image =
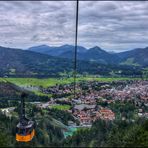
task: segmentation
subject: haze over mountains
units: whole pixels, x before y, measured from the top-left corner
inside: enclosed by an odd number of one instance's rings
[[[97,46],[89,49],[84,48],[86,47],[78,46],[78,59],[81,60],[89,61],[93,61],[104,64],[118,64],[127,65],[140,66],[140,65],[144,66],[148,65],[148,47],[144,48],[139,48],[128,51],[118,53],[114,53],[108,52],[104,50]],[[65,45],[57,47],[53,47],[45,45],[41,45],[39,46],[35,46],[28,49],[28,50],[41,53],[64,58],[68,58],[70,59],[74,57],[74,46],[70,45]]]

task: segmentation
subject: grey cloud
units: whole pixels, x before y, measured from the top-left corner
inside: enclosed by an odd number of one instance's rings
[[[13,1],[11,2],[0,2],[0,27],[1,25],[0,32],[0,40],[3,41],[7,40],[11,42],[13,38],[13,42],[16,47],[21,45],[22,46],[28,46],[31,44],[33,45],[37,43],[38,44],[43,42],[47,44],[51,43],[51,44],[55,42],[55,43],[59,44],[63,41],[63,43],[69,42],[72,43],[73,41],[74,28],[73,19],[75,12],[73,8],[67,6],[72,6],[74,2],[64,3],[66,2],[40,2],[36,1],[24,2]],[[69,34],[70,37],[68,37],[64,34]],[[71,26],[67,26],[68,23]],[[58,42],[59,39],[59,43]]]
[[[108,49],[114,48],[111,50],[117,50],[121,49],[121,50],[133,48],[136,46],[142,46],[147,44],[148,42],[148,36],[147,38],[148,32],[148,2],[132,2],[128,1],[122,2],[117,2],[113,1],[111,2],[103,1],[98,2],[94,1],[92,7],[88,6],[90,5],[89,3],[81,2],[80,13],[79,40],[80,44],[86,45],[85,41],[88,43],[90,40],[89,46],[98,45],[98,46],[102,46],[104,48],[110,48]]]
[[[44,44],[53,45],[70,44],[74,44],[75,26],[75,14],[76,2],[74,1],[33,1],[0,1],[0,40],[2,44],[12,45],[20,48],[23,47],[27,47],[35,45]],[[79,25],[78,40],[79,44],[87,47],[91,47],[97,45],[109,50],[114,50],[116,51],[130,49],[137,47],[142,47],[147,45],[148,41],[148,2],[129,1],[122,1],[118,2],[114,1],[80,1],[79,18]]]

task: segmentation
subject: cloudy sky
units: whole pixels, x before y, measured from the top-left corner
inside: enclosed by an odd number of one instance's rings
[[[2,46],[22,48],[25,49],[31,46],[34,46],[42,44],[46,44],[50,46],[57,46],[65,44],[74,44],[75,26],[75,17],[76,1],[46,1],[42,2],[38,1],[25,1],[21,2],[15,1],[0,1],[0,45]],[[104,49],[110,51],[114,51],[118,52],[135,48],[140,47],[144,47],[148,46],[148,1],[144,1],[140,2],[136,1],[133,2],[129,1],[99,1],[80,1],[79,14],[79,32],[78,41],[79,45],[86,46],[84,47],[89,48],[95,46],[99,46]]]

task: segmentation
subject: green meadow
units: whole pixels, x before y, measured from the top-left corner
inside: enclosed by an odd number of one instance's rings
[[[73,82],[75,80],[72,78],[47,78],[43,79],[35,78],[0,78],[0,81],[7,81],[15,84],[19,86],[32,86],[37,87],[41,86],[45,88],[51,86],[55,86],[57,84],[68,84]],[[87,77],[79,77],[78,79],[77,77],[77,82],[84,81],[94,81],[92,80],[103,82],[109,82],[123,80],[130,80],[139,79],[137,78],[123,78],[125,77],[117,78],[109,78],[103,77],[99,78]]]
[[[41,87],[39,86],[46,88],[50,86],[55,86],[57,84],[68,84],[73,82],[74,80],[73,78],[46,78],[42,79],[36,78],[0,78],[0,82],[5,82],[7,81],[12,83],[18,86],[23,87],[31,86],[36,87]],[[78,77],[76,80],[77,82],[84,81],[93,81],[108,82],[123,80],[137,79],[139,78],[127,78],[123,77],[119,78],[114,78],[104,77],[96,78],[92,76],[88,76],[86,77]],[[33,92],[37,95],[42,96],[46,96],[50,97],[52,95],[48,94],[48,95],[36,90],[30,90]]]
[[[61,110],[68,110],[72,107],[69,105],[53,105],[50,107],[56,109]]]

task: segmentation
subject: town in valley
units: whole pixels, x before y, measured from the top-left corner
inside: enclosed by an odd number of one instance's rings
[[[73,83],[69,84],[57,85],[45,88],[40,86],[38,89],[41,92],[47,95],[52,95],[47,102],[30,102],[38,108],[43,109],[49,109],[58,107],[67,106],[63,110],[71,114],[78,122],[74,123],[73,121],[69,121],[68,124],[70,126],[91,126],[92,123],[97,120],[102,119],[106,121],[112,121],[117,119],[126,120],[130,120],[134,121],[136,118],[141,117],[148,118],[148,81],[144,80],[123,80],[108,82],[101,82],[93,80],[91,81],[83,81],[77,82],[76,89],[76,96],[77,97],[73,98]],[[13,111],[14,107],[9,107],[11,108],[1,109],[3,113],[7,114],[9,116]],[[28,86],[29,90],[35,86]]]

